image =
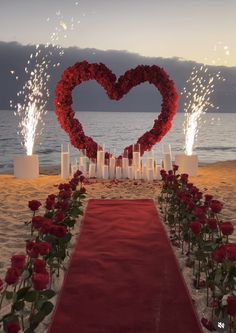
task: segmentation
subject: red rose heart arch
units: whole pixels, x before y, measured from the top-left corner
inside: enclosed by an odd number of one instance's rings
[[[75,114],[72,108],[72,91],[76,86],[81,84],[83,81],[94,80],[104,88],[109,98],[115,100],[119,100],[134,87],[144,82],[148,82],[156,87],[162,96],[161,111],[157,119],[154,120],[153,128],[142,135],[137,141],[140,145],[141,156],[145,151],[149,151],[158,142],[159,142],[170,129],[172,120],[177,110],[178,95],[174,83],[163,69],[155,65],[151,66],[145,65],[140,65],[133,69],[129,70],[122,76],[117,79],[114,73],[103,64],[99,64],[95,63],[91,64],[85,61],[76,64],[66,69],[63,73],[61,78],[56,87],[54,104],[57,117],[61,126],[68,134],[70,138],[71,144],[79,149],[86,149],[86,153],[89,158],[96,158],[98,144],[90,137],[85,135],[83,128],[79,120],[75,118]],[[123,150],[128,152],[129,157],[132,157],[132,144]]]

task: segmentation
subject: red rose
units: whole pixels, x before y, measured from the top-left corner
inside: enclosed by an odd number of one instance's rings
[[[79,170],[77,170],[74,174],[74,178],[76,178],[82,175],[82,172]]]
[[[53,225],[50,231],[50,234],[55,236],[59,238],[64,238],[66,236],[67,232],[67,228],[64,226],[59,226],[55,225],[54,227]]]
[[[0,279],[0,294],[2,291],[4,286],[4,282]]]
[[[202,325],[210,331],[212,332],[215,331],[215,328],[212,322],[209,320],[205,318],[202,318],[201,321]]]
[[[55,208],[60,209],[64,211],[67,211],[69,209],[69,205],[68,202],[64,201],[59,201],[61,202],[57,202],[55,205]]]
[[[34,272],[37,273],[44,273],[48,272],[46,270],[46,262],[44,260],[40,259],[34,259],[33,264],[34,262]]]
[[[11,258],[11,267],[14,268],[21,270],[24,268],[26,261],[26,256],[24,255],[13,255]]]
[[[194,221],[192,222],[191,222],[189,226],[192,232],[196,235],[200,234],[202,228],[202,224],[198,221]]]
[[[236,244],[234,243],[229,243],[225,245],[227,254],[227,259],[231,261],[236,261]]]
[[[222,263],[226,258],[226,247],[224,245],[220,246],[217,250],[216,248],[212,253],[212,258],[215,262],[220,263]]]
[[[179,167],[179,166],[174,164],[173,166],[173,170],[174,172],[178,171]]]
[[[32,200],[28,202],[28,207],[33,211],[34,211],[38,210],[41,205],[42,205],[41,202],[40,202],[36,200]]]
[[[61,190],[59,193],[59,197],[64,200],[67,199],[71,198],[71,189],[69,190],[65,191],[67,190]]]
[[[45,206],[47,210],[50,210],[54,208],[56,197],[54,194],[50,194],[52,195],[48,195],[48,197],[47,197]]]
[[[209,203],[213,198],[213,196],[208,194],[205,194],[205,202]]]
[[[43,234],[47,234],[49,233],[51,228],[53,224],[52,220],[50,219],[44,219],[44,221],[42,223],[40,230],[42,233]]]
[[[222,210],[223,206],[223,205],[220,201],[216,200],[211,200],[209,204],[209,206],[211,209],[213,213],[218,213]]]
[[[85,187],[81,187],[79,191],[81,195],[82,194],[85,194],[86,192],[86,188]]]
[[[209,229],[213,231],[216,230],[218,225],[217,224],[217,220],[215,219],[207,219],[207,222]]]
[[[55,218],[55,222],[57,223],[61,222],[65,219],[65,215],[64,212],[60,211],[59,210],[56,214]]]
[[[188,174],[181,174],[180,179],[183,183],[187,184],[188,180]]]
[[[11,285],[17,283],[19,279],[20,275],[19,270],[15,268],[11,267],[9,268],[8,269],[6,273],[5,280],[5,282],[9,285]]]
[[[220,225],[220,229],[223,235],[228,235],[226,236],[233,234],[234,228],[233,224],[230,222],[225,222]]]
[[[36,243],[30,240],[27,240],[26,243],[26,252],[29,253],[31,251],[35,244]]]
[[[18,333],[21,329],[20,325],[18,321],[14,320],[15,321],[11,321],[7,323],[6,322],[5,329],[6,333]]]
[[[39,249],[39,254],[43,256],[48,254],[50,252],[51,248],[51,244],[47,242],[39,242],[38,244],[37,242],[38,251]]]
[[[49,277],[48,273],[36,273],[32,275],[32,281],[34,289],[38,291],[46,289],[47,286],[49,282]]]
[[[82,183],[85,179],[85,178],[82,174],[79,178],[79,181]]]
[[[227,299],[227,313],[232,316],[235,316],[236,314],[236,297],[234,296],[229,296]]]
[[[35,229],[39,230],[42,226],[43,222],[44,222],[45,218],[41,216],[33,216],[32,219],[32,224]]]

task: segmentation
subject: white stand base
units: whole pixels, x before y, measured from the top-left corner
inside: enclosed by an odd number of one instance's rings
[[[175,157],[175,164],[179,166],[178,173],[186,173],[190,176],[197,176],[198,166],[198,156],[196,155],[177,154]]]
[[[25,155],[21,156],[15,156],[14,159],[14,175],[16,178],[23,179],[30,179],[37,178],[39,175],[39,166],[38,155],[33,155],[27,156],[29,155]]]

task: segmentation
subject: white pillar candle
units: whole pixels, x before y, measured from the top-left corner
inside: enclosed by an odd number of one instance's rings
[[[115,157],[112,156],[109,160],[109,170],[110,178],[113,179],[115,178],[115,167],[116,161]]]
[[[108,179],[109,177],[109,169],[108,165],[103,165],[102,170],[102,178],[104,179]]]
[[[147,171],[147,180],[149,181],[153,181],[154,177],[154,169],[152,168],[148,168]]]
[[[160,172],[162,168],[161,165],[156,165],[155,172],[155,179],[157,180],[161,180],[161,176]]]
[[[120,166],[116,166],[116,179],[121,179],[122,177],[122,168]]]
[[[140,168],[140,162],[141,164],[140,157],[140,152],[133,152],[133,165],[137,167],[138,168]]]
[[[92,178],[96,176],[96,164],[94,163],[90,163],[89,166],[89,178]]]
[[[102,178],[102,168],[104,164],[105,158],[105,151],[101,150],[97,151],[97,176],[98,178]]]
[[[87,170],[87,157],[85,156],[81,156],[79,160],[79,164],[82,165],[84,165]]]
[[[142,167],[142,179],[147,180],[147,167],[148,166],[144,165]]]
[[[68,179],[70,175],[70,165],[69,156],[69,152],[63,152],[62,150],[61,155],[61,178],[64,179]]]
[[[147,168],[148,169],[152,169],[154,166],[154,161],[153,157],[148,157],[147,160],[146,164]]]
[[[133,179],[133,167],[132,166],[128,166],[128,177],[129,179]]]
[[[164,165],[164,169],[168,172],[170,170],[172,170],[172,163],[171,154],[169,153],[164,153],[163,156]]]
[[[141,170],[136,168],[135,171],[135,177],[133,177],[137,180],[140,180],[141,178]]]

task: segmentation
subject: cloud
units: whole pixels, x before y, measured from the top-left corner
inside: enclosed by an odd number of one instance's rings
[[[178,58],[145,57],[138,54],[132,53],[125,51],[117,51],[111,50],[103,51],[95,49],[82,49],[75,47],[64,48],[65,53],[63,57],[54,58],[55,62],[60,62],[61,66],[51,72],[51,78],[49,84],[50,95],[47,106],[49,110],[53,110],[53,104],[54,90],[63,70],[77,62],[85,60],[89,62],[103,62],[107,66],[118,76],[122,74],[127,70],[141,64],[153,65],[154,64],[164,68],[166,71],[175,82],[178,92],[181,92],[192,70],[193,66],[201,66],[193,61],[188,61]],[[160,112],[161,96],[153,86],[146,83],[132,89],[130,93],[120,101],[116,102],[109,100],[101,87],[97,85],[94,81],[90,81],[76,88],[73,93],[74,105],[74,110],[93,111],[155,111]],[[0,109],[9,109],[9,101],[12,99],[16,100],[16,95],[23,85],[27,77],[24,71],[27,61],[30,55],[35,49],[35,45],[22,45],[16,42],[7,43],[5,42],[0,42]],[[235,112],[236,98],[236,67],[231,68],[225,67],[212,67],[208,71],[216,72],[220,70],[222,75],[227,81],[217,83],[216,89],[213,98],[214,104],[219,106],[221,112]],[[13,69],[20,78],[16,82],[10,72]],[[179,111],[183,111],[183,97],[180,96]]]

